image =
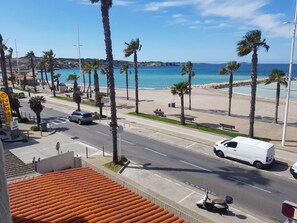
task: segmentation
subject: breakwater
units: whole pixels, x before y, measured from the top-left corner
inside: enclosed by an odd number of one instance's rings
[[[229,82],[224,82],[222,83],[215,83],[205,84],[197,85],[193,85],[193,87],[208,88],[218,89],[227,88],[229,87]],[[233,87],[236,87],[249,85],[251,84],[251,80],[245,80],[241,81],[234,81],[233,83]],[[260,78],[262,79],[258,79],[257,82],[258,84],[263,83],[268,79],[266,78]]]

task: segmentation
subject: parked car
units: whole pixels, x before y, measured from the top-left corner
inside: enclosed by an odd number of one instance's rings
[[[79,111],[75,111],[68,117],[69,121],[73,121],[79,123],[77,124],[90,123],[90,125],[93,121],[92,113],[91,112]]]
[[[295,162],[290,169],[290,171],[294,178],[297,178],[297,162]]]
[[[245,137],[236,137],[231,139],[227,139],[217,142],[214,146],[214,152],[217,156],[222,157],[227,157],[242,161],[249,163],[259,169],[271,166],[274,162],[275,148],[273,144],[259,140],[249,138]]]
[[[24,92],[19,92],[18,94],[18,98],[26,98],[26,96]]]

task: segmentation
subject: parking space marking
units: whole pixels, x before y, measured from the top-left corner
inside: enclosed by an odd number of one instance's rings
[[[127,143],[131,145],[136,145],[134,143],[123,139],[121,139],[121,141]]]
[[[193,194],[197,192],[193,191],[192,192],[183,198],[179,201],[177,202],[180,203],[189,197]]]
[[[111,135],[98,131],[95,132],[105,136],[109,136]]]
[[[185,148],[189,148],[197,144],[196,142],[194,143],[193,143],[185,147]]]

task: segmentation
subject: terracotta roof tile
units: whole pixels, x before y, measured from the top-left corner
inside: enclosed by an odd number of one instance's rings
[[[32,179],[28,179],[17,182],[9,183],[8,187],[10,199],[11,211],[14,223],[79,223],[116,222],[120,223],[125,222],[172,222],[183,223],[185,221],[177,216],[118,184],[110,179],[89,168],[79,168],[49,173],[45,174]]]

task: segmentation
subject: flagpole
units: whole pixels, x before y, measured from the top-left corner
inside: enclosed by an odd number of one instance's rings
[[[288,87],[287,92],[285,109],[284,120],[283,130],[282,139],[282,146],[285,146],[286,135],[288,118],[289,103],[291,86],[292,73],[292,69],[294,53],[295,38],[297,18],[297,0],[296,2],[295,17],[293,22],[292,22],[294,25],[292,39],[291,47],[290,60],[289,68],[288,81]],[[292,23],[290,22],[286,22],[283,24]]]

